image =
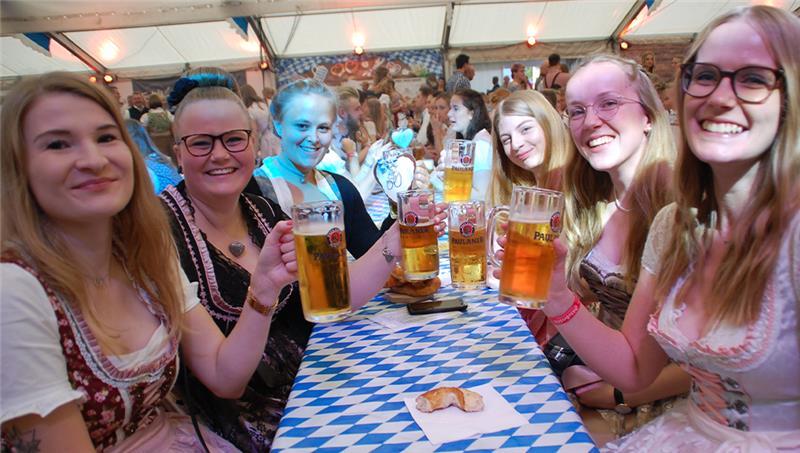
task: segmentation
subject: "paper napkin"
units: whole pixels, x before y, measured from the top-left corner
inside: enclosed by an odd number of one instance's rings
[[[478,393],[483,397],[484,407],[483,411],[470,413],[464,412],[455,407],[451,407],[429,413],[423,413],[416,409],[416,398],[418,394],[403,399],[405,403],[416,422],[421,428],[430,442],[436,445],[449,442],[475,437],[481,434],[490,433],[526,425],[528,420],[520,414],[489,384],[467,389]],[[447,386],[443,384],[439,386]]]

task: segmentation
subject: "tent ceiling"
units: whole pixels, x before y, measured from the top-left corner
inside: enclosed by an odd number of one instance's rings
[[[308,55],[338,54],[351,52],[353,48],[351,38],[354,31],[362,33],[370,50],[388,50],[426,48],[434,48],[440,46],[442,37],[442,26],[445,20],[446,6],[435,6],[390,10],[382,10],[268,17],[262,19],[262,25],[273,50],[279,55],[289,55],[293,56]],[[296,30],[292,30],[296,23]]]
[[[0,53],[3,57],[0,61],[0,76],[7,77],[28,74],[36,74],[53,71],[62,71],[79,72],[91,70],[67,50],[56,43],[51,44],[51,58],[28,47],[21,41],[13,37],[1,37],[0,42]]]
[[[87,71],[88,67],[53,42],[51,48],[52,58],[40,54],[10,36],[31,31],[61,32],[89,55],[111,70],[128,76],[176,73],[187,64],[205,64],[254,66],[260,56],[257,40],[251,31],[247,41],[235,33],[224,19],[245,15],[259,19],[270,48],[278,57],[349,53],[353,47],[351,39],[354,28],[364,34],[367,51],[441,47],[445,41],[452,47],[500,46],[524,42],[529,27],[535,28],[537,39],[544,42],[564,42],[609,39],[622,28],[629,12],[644,4],[644,0],[539,0],[526,2],[507,0],[219,0],[117,0],[106,2],[75,0],[2,0],[0,17],[2,30],[0,72],[3,77],[39,73],[52,70]],[[661,0],[656,10],[624,35],[630,40],[667,36],[691,36],[717,15],[740,5],[767,3],[797,12],[800,8],[800,0]]]
[[[535,29],[537,38],[542,41],[571,41],[609,38],[617,26],[636,2],[634,0],[598,1],[565,0],[561,1],[497,4],[468,4],[455,6],[449,43],[454,46],[475,46],[517,43],[525,40],[529,25]],[[592,20],[573,20],[577,17],[588,17]]]
[[[153,65],[165,69],[172,67],[168,72],[180,72],[186,64],[221,64],[242,61],[259,61],[259,45],[257,39],[251,32],[247,42],[235,32],[227,21],[190,24],[65,33],[67,37],[112,71],[143,69]]]
[[[752,5],[754,1],[742,0],[714,1],[668,0],[663,0],[661,5],[644,21],[642,25],[630,31],[626,36],[631,39],[650,37],[658,37],[693,34],[703,28],[711,19],[738,7]],[[761,3],[772,3],[776,6],[781,6],[789,10],[794,11],[800,8],[800,1],[796,0],[782,0],[784,1],[766,2]]]

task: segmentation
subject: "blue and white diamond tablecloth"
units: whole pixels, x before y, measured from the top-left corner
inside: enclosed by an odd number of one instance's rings
[[[468,304],[467,312],[393,331],[369,319],[377,314],[386,314],[393,310],[406,310],[404,306],[388,302],[380,295],[346,321],[315,326],[273,445],[273,451],[312,452],[340,452],[521,451],[577,452],[596,451],[594,445],[536,343],[515,309],[497,302],[496,291],[490,288],[463,292],[445,286],[438,293],[458,296]],[[527,421],[528,425],[437,446],[429,442],[402,401],[443,384],[468,388],[490,383]],[[449,273],[449,261],[444,253],[440,265],[442,274]],[[374,196],[367,201],[368,208],[381,207],[380,201]],[[386,214],[369,209],[373,218],[382,220]]]

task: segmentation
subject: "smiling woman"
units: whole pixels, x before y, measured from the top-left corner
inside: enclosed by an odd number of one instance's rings
[[[0,308],[0,331],[3,359],[15,365],[0,368],[3,446],[29,451],[60,451],[68,444],[70,451],[83,452],[110,449],[117,451],[168,450],[178,452],[198,451],[202,445],[188,417],[164,411],[163,406],[178,373],[178,346],[185,364],[211,392],[228,399],[238,395],[257,366],[261,353],[252,347],[267,343],[270,309],[246,309],[227,338],[215,326],[177,264],[166,215],[153,195],[146,166],[123,126],[118,106],[103,89],[76,75],[53,73],[20,82],[5,98],[2,113],[2,206],[15,214],[2,216],[2,250]],[[262,256],[262,268],[270,268],[270,273],[259,272],[252,292],[263,300],[275,299],[279,287],[292,280],[296,267],[293,244],[287,225],[281,223],[269,237]],[[236,452],[235,446],[199,426],[210,452]]]
[[[184,182],[166,189],[161,196],[172,218],[172,231],[180,253],[181,264],[189,279],[197,284],[197,295],[223,333],[231,335],[233,326],[253,307],[268,310],[271,318],[267,344],[258,351],[260,359],[256,373],[251,374],[243,394],[235,399],[218,397],[193,373],[189,373],[186,385],[181,390],[189,408],[218,433],[246,452],[269,451],[313,327],[303,316],[297,283],[273,290],[281,292],[276,303],[253,294],[250,288],[258,282],[256,271],[262,264],[270,233],[288,218],[281,208],[308,199],[318,199],[335,190],[352,198],[345,201],[345,221],[353,222],[363,211],[364,221],[349,224],[346,230],[348,247],[359,259],[350,265],[350,272],[360,278],[352,278],[350,308],[356,310],[374,296],[382,287],[393,267],[382,252],[397,256],[400,249],[397,227],[388,228],[385,241],[376,241],[381,235],[365,211],[360,195],[347,180],[313,176],[309,180],[320,185],[304,184],[306,174],[317,175],[312,170],[330,142],[334,105],[322,85],[315,85],[315,91],[287,99],[280,91],[273,101],[276,129],[282,140],[283,150],[279,156],[266,159],[264,168],[283,176],[249,185],[264,188],[267,195],[284,194],[286,198],[275,200],[245,191],[251,181],[255,163],[255,141],[246,107],[232,89],[235,85],[229,75],[216,68],[198,68],[187,74],[176,84],[174,100],[178,102],[174,125],[177,139],[175,150],[184,172]]]

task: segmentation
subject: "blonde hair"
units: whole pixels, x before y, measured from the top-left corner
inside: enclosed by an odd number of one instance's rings
[[[274,121],[279,122],[283,121],[284,114],[290,103],[296,96],[317,95],[329,100],[331,104],[331,117],[334,121],[336,117],[336,110],[338,106],[337,98],[333,91],[325,85],[318,81],[313,79],[302,79],[282,87],[277,93],[271,103],[271,111]]]
[[[711,32],[720,25],[742,19],[755,29],[784,74],[779,87],[781,98],[781,120],[772,145],[759,157],[759,166],[748,205],[732,227],[732,243],[726,250],[714,277],[711,291],[704,304],[712,322],[725,321],[735,325],[751,323],[757,319],[766,285],[773,273],[783,233],[798,210],[800,202],[800,133],[797,126],[800,122],[800,58],[795,47],[800,40],[800,19],[780,9],[762,6],[736,9],[714,20],[699,35],[688,52],[687,62],[692,62]],[[702,269],[709,245],[710,233],[719,226],[717,195],[714,191],[711,167],[694,156],[684,133],[676,165],[675,182],[680,189],[676,197],[675,226],[665,248],[671,252],[663,256],[656,288],[657,299],[663,300],[691,263],[697,261],[695,268]],[[681,298],[702,274],[697,272],[690,275],[676,297]],[[681,88],[677,99],[679,111],[683,112],[686,93]],[[681,129],[685,130],[688,119],[681,114]],[[704,227],[705,233],[697,234],[697,225]]]
[[[623,247],[622,263],[628,292],[632,292],[640,267],[641,257],[649,229],[653,219],[660,209],[672,200],[669,177],[675,149],[673,137],[668,118],[653,84],[639,65],[630,60],[611,55],[596,55],[582,61],[575,74],[595,63],[607,62],[615,64],[623,70],[636,88],[639,100],[651,125],[644,151],[636,169],[633,183],[629,190],[633,201],[629,231]],[[591,292],[580,276],[580,263],[598,241],[603,231],[603,214],[608,203],[616,200],[611,178],[608,173],[595,170],[579,153],[573,151],[566,166],[564,186],[565,199],[564,234],[568,248],[567,261],[567,275],[569,287],[583,298],[593,299]]]
[[[32,105],[40,98],[57,93],[66,93],[90,100],[98,105],[112,117],[124,142],[129,148],[133,163],[133,192],[128,204],[112,218],[112,238],[114,250],[136,284],[145,291],[152,301],[162,307],[169,321],[169,334],[179,337],[182,324],[184,304],[180,283],[176,250],[164,210],[156,197],[143,159],[130,138],[116,103],[108,92],[89,82],[82,76],[61,72],[54,72],[24,80],[14,87],[4,100],[0,122],[3,131],[0,167],[3,183],[0,192],[0,203],[7,214],[2,216],[2,231],[0,238],[3,254],[15,255],[32,265],[52,288],[75,305],[102,328],[103,324],[96,316],[87,300],[87,287],[76,260],[60,234],[57,226],[52,223],[37,201],[30,188],[23,128]]]
[[[561,191],[561,172],[573,145],[569,133],[559,115],[542,94],[531,90],[515,91],[498,104],[493,117],[492,140],[494,150],[491,181],[487,201],[492,206],[502,205],[510,202],[513,185],[535,186]],[[537,181],[533,173],[514,164],[505,153],[498,129],[499,123],[503,117],[512,115],[531,117],[536,120],[543,132],[546,147],[542,164],[545,176],[544,181]]]

